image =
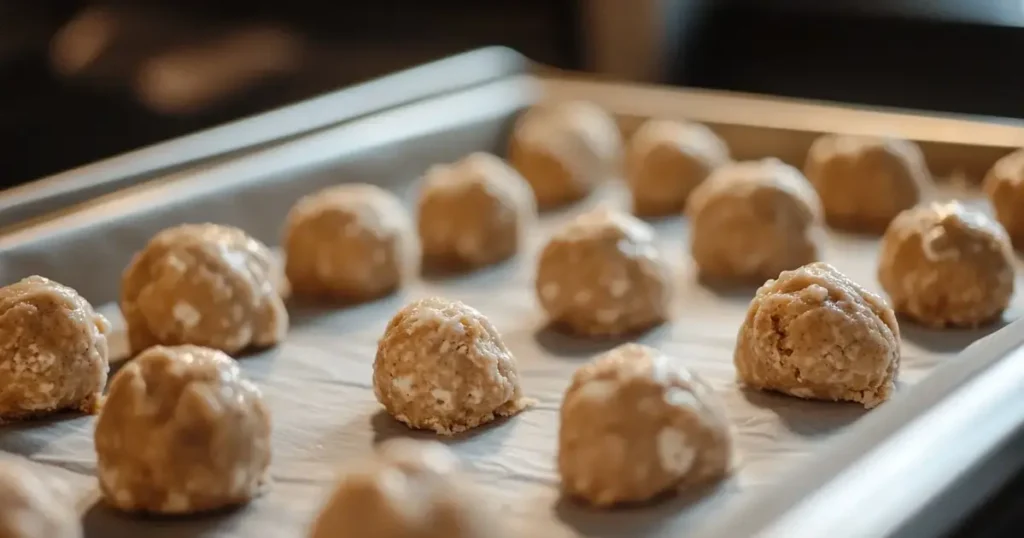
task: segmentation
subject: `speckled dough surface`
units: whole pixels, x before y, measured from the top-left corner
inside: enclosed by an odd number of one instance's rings
[[[1014,291],[1015,261],[1007,232],[997,222],[983,212],[972,210],[957,202],[924,205],[904,212],[893,221],[882,240],[877,278],[889,296],[896,311],[928,326],[974,327],[999,320],[1010,303]]]
[[[1024,148],[1010,154],[997,161],[984,180],[984,190],[994,208],[996,218],[1008,232],[1015,247],[1019,250],[1024,250]]]
[[[419,198],[417,223],[426,266],[432,269],[447,270],[479,267],[502,261],[516,254],[523,243],[530,227],[535,223],[537,211],[534,197],[529,186],[518,172],[496,156],[484,153],[474,153],[450,165],[438,165],[428,170],[424,178]]]
[[[793,269],[818,259],[820,235],[820,202],[812,187],[798,170],[774,158],[730,164],[720,167],[692,193],[687,203],[686,214],[694,231],[690,238],[691,254],[702,276],[709,281],[758,283],[777,276],[782,270]]]
[[[244,377],[235,360],[217,350],[187,345],[172,347],[154,346],[131,361],[114,376],[106,402],[96,423],[95,446],[98,461],[97,476],[107,502],[121,510],[162,514],[188,514],[218,509],[247,502],[257,494],[266,482],[271,455],[270,438],[270,416],[259,389]]]
[[[655,235],[651,226],[623,212],[602,206],[577,217],[554,234],[540,254],[535,285],[539,301],[555,326],[568,332],[591,336],[610,336],[643,331],[667,320],[673,287],[669,267],[654,241]]]
[[[107,337],[112,327],[105,317],[96,313],[91,305],[74,290],[45,278],[33,276],[0,289],[0,421],[38,416],[57,411],[74,410],[92,413],[97,410],[106,381],[109,367]]]
[[[283,243],[286,257],[286,274],[296,294],[315,299],[332,299],[342,302],[362,302],[391,293],[416,274],[420,265],[420,249],[408,212],[394,195],[376,186],[365,184],[347,184],[328,188],[300,199],[291,210],[286,220]]]
[[[560,413],[558,467],[564,491],[600,506],[648,501],[670,491],[705,485],[724,476],[729,469],[732,453],[730,425],[718,397],[700,377],[687,368],[684,361],[647,346],[632,343],[622,345],[595,358],[575,372],[563,400]]]
[[[881,234],[897,214],[916,205],[934,193],[934,185],[920,148],[910,140],[829,134],[817,138],[809,150],[804,172],[820,196],[826,220],[831,226],[854,231]]]
[[[493,515],[481,507],[475,496],[475,492],[460,473],[457,458],[440,443],[398,439],[385,442],[373,458],[343,475],[314,522],[309,538],[497,538],[503,535],[494,525]]]
[[[522,411],[530,402],[522,393],[516,361],[491,322],[478,311],[460,302],[434,297],[413,302],[399,311],[388,325],[379,343],[373,369],[373,387],[377,399],[393,417],[413,428],[432,430],[443,435],[452,435]]]
[[[233,355],[249,347],[265,347],[278,343],[284,336],[288,327],[288,317],[281,295],[287,292],[287,286],[267,247],[237,228],[212,224],[187,224],[167,229],[157,234],[134,258],[123,274],[120,305],[128,326],[130,347],[135,354],[153,345],[193,344],[215,348]]]
[[[729,150],[724,141],[702,124],[655,119],[646,122],[631,136],[626,155],[626,178],[633,197],[633,212],[638,215],[653,216],[676,214],[682,211],[689,196],[695,188],[703,182],[714,169],[730,161]]]
[[[83,537],[80,519],[73,503],[74,499],[50,480],[40,476],[31,468],[5,455],[0,459],[0,538],[79,538]]]
[[[784,272],[758,289],[738,334],[734,360],[739,380],[749,388],[774,391],[802,398],[858,402],[869,408],[888,400],[894,390],[900,364],[900,333],[894,312],[881,297],[869,292],[827,263],[818,262],[793,270]]]

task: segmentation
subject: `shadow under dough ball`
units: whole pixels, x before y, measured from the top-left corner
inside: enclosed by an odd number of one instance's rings
[[[1019,250],[1024,250],[1024,149],[1020,149],[1000,159],[987,174],[983,184],[984,190],[994,209],[996,217],[1008,233],[1014,246]]]
[[[628,214],[605,208],[599,208],[578,216],[554,233],[540,254],[535,283],[536,293],[552,324],[558,329],[578,335],[600,337],[637,333],[663,323],[668,318],[673,292],[670,268],[655,244],[655,232],[651,226]]]
[[[714,169],[730,162],[729,150],[726,144],[706,126],[695,123],[653,119],[643,123],[631,138],[626,153],[626,178],[633,198],[633,213],[643,216],[662,216],[681,212],[691,192],[705,180]]]
[[[153,346],[124,366],[113,378],[109,392],[96,424],[95,445],[98,460],[97,473],[102,492],[108,503],[122,511],[174,515],[198,513],[246,503],[260,492],[266,482],[271,456],[271,430],[270,415],[258,388],[244,377],[236,361],[220,351],[196,346],[186,345],[174,347]]]
[[[796,268],[817,260],[819,255],[820,202],[813,188],[798,170],[774,158],[726,164],[714,171],[691,195],[687,203],[686,214],[690,222],[690,241],[691,253],[701,277],[713,281],[753,283],[776,277],[782,271]]]
[[[414,277],[420,266],[420,248],[409,215],[399,199],[389,192],[370,184],[347,184],[328,188],[300,199],[289,212],[284,231],[285,272],[297,296],[353,303],[363,302],[390,294]]]
[[[97,411],[107,379],[109,364],[107,336],[111,333],[111,324],[73,289],[39,276],[32,276],[0,289],[0,421],[29,418],[72,409],[88,413]]]
[[[432,297],[415,301],[405,306],[392,318],[379,342],[373,368],[373,387],[376,398],[394,418],[412,428],[431,430],[442,435],[453,435],[490,422],[499,417],[515,415],[530,405],[531,401],[523,396],[516,361],[492,323],[480,312],[461,302]]]
[[[937,328],[948,327],[976,327],[998,320],[1009,304],[1014,291],[1014,257],[1009,237],[1003,227],[982,212],[969,209],[958,202],[926,204],[903,212],[892,222],[882,239],[878,279],[898,312],[924,325]]]
[[[826,220],[830,226],[848,231],[881,234],[892,220],[902,211],[913,207],[932,193],[934,184],[922,153],[917,144],[909,140],[833,134],[816,138],[809,151],[804,172],[820,197]]]
[[[620,173],[623,149],[621,135],[614,118],[596,105],[580,100],[536,106],[523,114],[517,121],[512,134],[509,151],[509,161],[530,184],[538,206],[542,210],[563,206],[586,197],[602,182]]]
[[[889,399],[893,391],[900,364],[900,336],[895,314],[882,298],[867,291],[827,263],[817,262],[779,275],[758,290],[738,335],[734,359],[739,380],[748,388],[774,391],[805,399],[859,402],[869,409]]]
[[[287,285],[268,248],[238,228],[213,224],[186,224],[164,230],[153,237],[143,249],[135,255],[122,277],[120,305],[127,325],[130,348],[134,354],[154,345],[172,345],[191,344],[210,347],[234,354],[251,347],[266,347],[281,342],[290,323],[281,295],[286,292]]]
[[[530,226],[536,221],[536,204],[529,186],[518,172],[498,157],[485,153],[474,153],[452,164],[435,166],[427,171],[421,189],[418,206],[418,228],[425,264],[429,268],[445,270],[472,268],[493,264],[514,256],[524,243]]]

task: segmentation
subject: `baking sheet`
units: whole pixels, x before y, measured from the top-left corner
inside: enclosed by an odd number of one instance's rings
[[[724,401],[737,433],[739,464],[733,477],[702,497],[678,498],[645,508],[599,512],[560,497],[554,463],[559,402],[572,372],[590,357],[620,342],[579,340],[549,331],[531,293],[535,256],[553,229],[582,210],[599,203],[621,205],[624,192],[613,184],[573,209],[542,218],[522,255],[507,263],[460,277],[421,280],[396,296],[348,309],[292,307],[292,328],[285,342],[277,348],[240,359],[243,370],[262,388],[274,416],[273,488],[250,506],[228,513],[182,520],[134,518],[115,513],[96,500],[95,459],[92,447],[93,417],[67,417],[47,422],[5,426],[0,432],[0,449],[27,456],[73,486],[88,537],[171,536],[236,537],[302,535],[339,467],[370,454],[375,443],[397,436],[434,437],[409,430],[386,415],[373,398],[370,379],[376,343],[391,315],[406,302],[421,296],[440,295],[464,301],[490,317],[519,361],[525,391],[540,404],[518,416],[444,442],[464,458],[483,499],[500,510],[503,525],[524,536],[683,536],[760,494],[765,494],[809,455],[867,412],[853,404],[810,402],[770,394],[746,392],[735,385],[731,356],[736,332],[754,290],[711,291],[697,283],[687,253],[686,224],[679,218],[655,222],[661,248],[674,267],[677,288],[673,322],[641,336],[638,340],[680,357],[707,379]],[[903,362],[899,393],[974,340],[992,330],[935,333],[903,323]],[[824,258],[870,289],[879,291],[874,278],[877,241],[830,232]],[[1019,295],[1007,319],[1018,317],[1022,304]],[[114,344],[123,353],[123,332]]]

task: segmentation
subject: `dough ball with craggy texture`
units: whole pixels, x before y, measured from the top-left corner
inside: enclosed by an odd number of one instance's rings
[[[655,244],[655,235],[652,227],[630,215],[607,208],[600,208],[578,216],[553,235],[541,253],[535,283],[538,298],[554,327],[567,332],[585,336],[605,337],[640,332],[662,323],[669,317],[673,291],[670,268]]]
[[[39,276],[32,276],[0,289],[0,421],[25,418],[74,409],[93,414],[97,409],[109,374],[107,336],[111,333],[111,324],[73,289]]]
[[[575,373],[562,403],[559,430],[558,468],[564,491],[600,506],[647,501],[667,492],[704,485],[723,477],[730,470],[732,451],[731,432],[721,404],[711,389],[679,359],[642,345],[630,343],[622,345],[597,357]]]
[[[478,538],[504,536],[500,524],[494,524],[491,512],[481,505],[480,498],[461,475],[455,456],[441,443],[395,439],[384,443],[374,458],[343,475],[312,525],[309,538]]]
[[[702,124],[655,119],[647,121],[632,135],[626,156],[626,176],[632,195],[634,213],[645,216],[659,216],[681,212],[691,192],[705,180],[714,169],[730,162],[729,148],[714,132]]]
[[[817,244],[820,231],[820,202],[812,187],[798,170],[774,158],[728,164],[719,168],[693,192],[687,204],[686,212],[690,222],[691,253],[702,278],[712,281],[729,282],[756,282],[775,277],[783,270],[793,269],[817,260],[819,253]]]
[[[1008,233],[1014,246],[1020,250],[1024,250],[1024,149],[1020,149],[1000,159],[987,174],[983,184],[985,192],[995,210],[996,217]]]
[[[236,361],[222,352],[208,348],[186,345],[174,347],[153,346],[123,367],[114,377],[95,429],[95,447],[98,459],[97,473],[101,489],[108,503],[123,511],[174,515],[197,513],[246,503],[260,492],[267,479],[267,470],[271,459],[270,416],[259,389],[243,376]]]
[[[287,286],[267,247],[238,228],[213,224],[186,224],[164,230],[153,237],[143,250],[136,254],[123,275],[120,304],[127,326],[130,347],[133,355],[153,345],[193,344],[214,348],[233,354],[250,347],[269,347],[283,339],[288,327],[288,315],[281,296]]]
[[[373,384],[376,398],[393,417],[412,428],[432,430],[441,435],[453,435],[489,422],[496,418],[517,414],[531,403],[523,396],[516,361],[493,325],[483,314],[461,302],[432,297],[415,301],[402,308],[389,323],[379,343],[373,369]]]
[[[489,265],[512,257],[523,245],[528,228],[536,219],[536,204],[529,186],[519,174],[498,157],[485,153],[474,153],[453,164],[435,166],[427,172],[419,199],[418,228],[426,265],[446,269],[472,268]]]
[[[614,119],[605,111],[593,104],[581,101],[572,101],[539,106],[530,110],[516,122],[509,150],[509,161],[520,172],[530,185],[540,209],[551,209],[577,201],[591,193],[598,184],[620,172],[623,149],[621,135]]]
[[[0,460],[0,538],[81,538],[83,534],[78,513],[68,498],[55,488],[55,484],[50,483],[34,473],[27,465],[6,458]]]
[[[420,249],[408,212],[394,195],[376,186],[365,184],[348,184],[329,188],[303,198],[291,210],[287,219],[284,241],[286,257],[286,273],[297,295],[329,298],[344,302],[363,302],[387,295],[398,289],[419,271]]]
[[[958,202],[926,204],[901,213],[891,224],[883,237],[878,272],[878,279],[898,312],[923,325],[934,327],[975,327],[997,320],[1008,306],[1014,291],[1014,258],[1008,235],[1000,225],[982,212],[966,208]]]
[[[818,192],[827,222],[834,227],[851,231],[881,234],[897,214],[916,205],[932,191],[933,181],[920,148],[912,141],[900,139],[831,134],[819,137],[811,146],[804,169],[806,176]]]
[[[869,409],[890,398],[900,366],[900,333],[894,313],[882,298],[867,291],[827,263],[819,262],[779,274],[777,279],[768,281],[757,291],[739,331],[734,358],[739,380],[749,388],[774,391],[806,399],[859,402]]]

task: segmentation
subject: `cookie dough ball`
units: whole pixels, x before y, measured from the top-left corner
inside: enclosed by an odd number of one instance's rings
[[[538,299],[554,326],[567,332],[585,336],[605,337],[640,332],[662,323],[668,318],[672,296],[671,270],[655,245],[654,231],[649,225],[630,215],[606,208],[600,208],[579,216],[555,233],[541,253],[535,284]]]
[[[995,210],[996,217],[1008,233],[1014,246],[1020,250],[1024,250],[1024,148],[1001,158],[988,173],[984,181],[984,190]]]
[[[441,435],[453,435],[492,421],[497,417],[515,415],[530,404],[522,393],[516,361],[491,322],[478,311],[460,302],[434,297],[415,301],[401,309],[389,323],[379,343],[373,369],[373,382],[376,398],[392,416],[412,428],[432,430]]]
[[[111,331],[110,323],[73,289],[39,276],[33,276],[0,289],[0,421],[25,418],[72,409],[92,414],[96,411],[107,380],[108,367],[108,349],[107,336]]]
[[[1008,306],[1014,290],[1014,260],[1009,238],[1003,227],[982,212],[968,209],[958,202],[929,204],[905,211],[894,220],[883,237],[878,273],[878,279],[898,312],[923,325],[934,327],[975,327],[997,320]]]
[[[719,168],[693,192],[687,204],[686,212],[690,222],[691,252],[701,277],[712,281],[757,282],[776,277],[781,271],[796,268],[816,260],[819,254],[817,244],[820,216],[820,203],[814,190],[798,170],[774,158],[729,164]]]
[[[731,433],[721,404],[711,389],[679,359],[642,345],[630,343],[618,347],[599,356],[574,374],[561,408],[557,466],[566,492],[600,506],[647,501],[667,492],[705,484],[723,477],[731,467]]]
[[[286,273],[297,295],[326,298],[344,302],[363,302],[391,294],[419,271],[420,248],[407,212],[395,195],[376,186],[365,184],[347,184],[329,188],[301,199],[292,209],[287,218],[284,242],[286,257]]]
[[[890,398],[900,363],[900,345],[899,330],[894,313],[881,298],[867,291],[827,263],[819,262],[781,273],[777,279],[768,281],[757,291],[738,334],[734,360],[740,382],[753,389],[774,391],[806,399],[859,402],[869,409]]]
[[[536,218],[536,205],[529,186],[519,174],[498,157],[484,153],[475,153],[453,164],[433,167],[427,172],[419,200],[418,229],[426,263],[434,268],[454,269],[486,266],[512,257],[523,244],[528,227]]]
[[[2,459],[0,463],[0,531],[1,538],[81,538],[83,534],[77,511],[55,487],[37,475],[25,465],[8,459]]]
[[[701,124],[663,120],[648,120],[632,136],[626,156],[626,176],[632,195],[634,213],[645,216],[661,216],[681,212],[691,192],[706,179],[715,168],[730,162],[729,150],[725,143],[707,127]]]
[[[258,494],[266,480],[271,456],[269,412],[257,387],[243,377],[236,361],[220,351],[196,346],[185,345],[174,347],[153,346],[130,362],[115,375],[95,428],[95,447],[98,459],[97,473],[102,492],[109,503],[120,510],[171,515],[197,513],[245,503]]]
[[[521,117],[515,126],[509,151],[509,161],[530,184],[539,207],[544,210],[559,207],[586,197],[602,181],[617,174],[621,165],[622,141],[618,126],[610,115],[595,105],[580,100],[534,108]]]
[[[931,191],[933,182],[920,149],[915,142],[899,139],[830,134],[818,138],[811,146],[803,172],[818,192],[824,211],[826,221],[833,227],[859,232],[882,233],[897,214],[916,205]]]
[[[342,477],[312,526],[309,538],[477,538],[503,536],[498,527],[487,524],[489,512],[481,509],[480,497],[472,491],[459,474],[457,458],[440,443],[399,439],[384,443],[375,458]]]
[[[120,305],[127,325],[130,348],[133,354],[155,345],[193,344],[219,349],[232,355],[250,347],[269,347],[283,339],[288,327],[288,316],[281,295],[284,290],[283,279],[267,247],[237,228],[212,224],[187,224],[164,230],[153,237],[143,250],[136,254],[123,275]]]

